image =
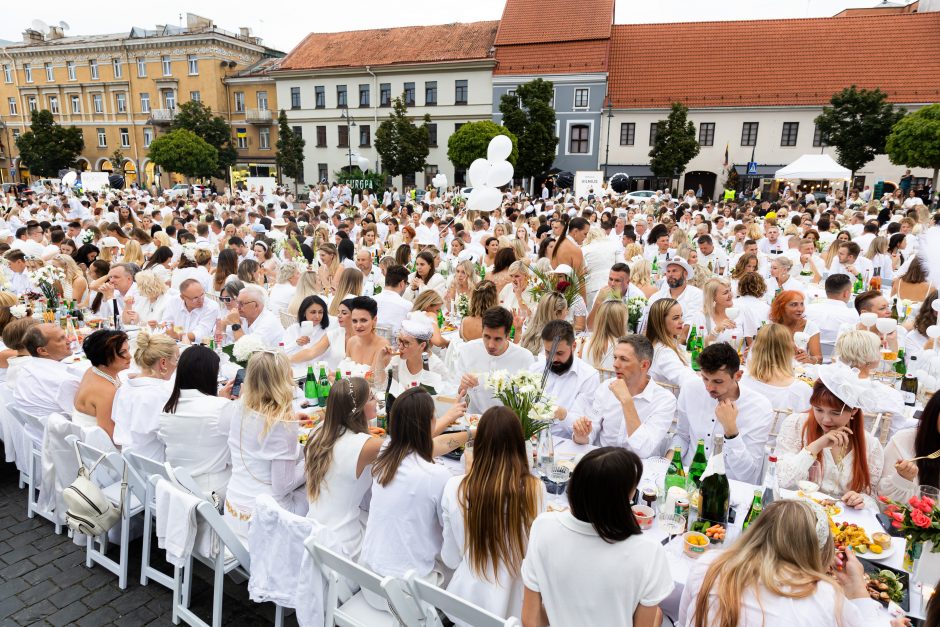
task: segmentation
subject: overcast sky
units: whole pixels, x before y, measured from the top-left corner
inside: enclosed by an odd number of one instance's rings
[[[21,41],[23,30],[36,18],[52,25],[64,20],[70,27],[68,35],[129,32],[131,26],[151,28],[156,24],[179,24],[188,10],[212,19],[220,28],[235,31],[242,26],[248,26],[270,46],[289,52],[307,33],[499,19],[505,0],[357,0],[353,2],[315,0],[305,5],[292,2],[245,0],[164,0],[157,5],[133,4],[133,10],[125,11],[118,5],[113,6],[61,0],[45,0],[35,6],[27,2],[5,2],[0,30],[0,39]],[[616,23],[638,23],[831,16],[846,7],[873,6],[880,0],[658,0],[651,2],[619,0]],[[540,20],[558,19],[563,21],[564,16],[541,15],[533,18]]]

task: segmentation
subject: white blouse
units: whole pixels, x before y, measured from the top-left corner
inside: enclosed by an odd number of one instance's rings
[[[325,329],[318,325],[314,325],[311,334],[302,333],[300,324],[296,322],[285,328],[283,338],[284,350],[288,355],[292,355],[303,349],[310,348],[322,339],[327,333],[330,328]],[[297,341],[303,335],[310,337],[310,342],[303,345],[298,344]]]
[[[413,302],[417,296],[426,290],[433,290],[437,292],[439,296],[443,297],[446,291],[446,280],[436,271],[430,278],[428,282],[417,290],[411,289],[411,283],[416,277],[415,273],[409,274],[408,287],[403,295],[406,300]]]
[[[808,444],[803,441],[803,426],[808,417],[807,413],[796,413],[786,418],[780,427],[774,455],[778,458],[777,475],[779,486],[785,488],[795,488],[798,481],[808,479],[810,470],[816,458],[803,448]],[[828,447],[822,453],[823,476],[818,483],[822,492],[838,499],[851,490],[855,451],[850,451],[838,465],[834,460]],[[866,431],[865,435],[867,460],[871,485],[870,493],[862,494],[867,508],[877,511],[878,506],[873,494],[880,482],[884,465],[884,452],[880,443],[876,438]]]
[[[112,418],[115,424],[113,437],[115,443],[123,449],[160,462],[165,460],[165,446],[158,436],[160,424],[160,414],[172,391],[172,382],[156,378],[139,376],[130,379],[116,391],[112,408]]]
[[[902,430],[895,434],[888,443],[885,449],[884,458],[885,469],[878,486],[880,495],[884,495],[893,500],[906,503],[911,497],[917,495],[919,484],[919,479],[907,480],[896,471],[895,464],[899,461],[912,459],[917,456],[915,450],[916,428]]]
[[[223,494],[228,483],[231,470],[230,456],[226,433],[220,429],[219,419],[222,411],[232,402],[228,399],[207,395],[195,389],[182,389],[180,394],[175,413],[161,412],[159,416],[159,437],[166,445],[166,459],[171,465],[185,468],[204,491]]]
[[[648,373],[654,381],[679,386],[696,378],[696,374],[689,365],[683,362],[675,351],[663,344],[657,343],[654,347],[654,357]]]

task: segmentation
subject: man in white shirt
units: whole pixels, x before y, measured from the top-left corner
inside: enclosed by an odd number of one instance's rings
[[[858,244],[852,241],[839,243],[837,259],[833,259],[830,269],[830,274],[844,274],[850,276],[853,280],[861,273],[863,281],[867,282],[873,274],[873,264],[871,260],[861,255],[861,250]]]
[[[728,260],[727,255],[724,249],[716,247],[711,236],[707,234],[698,237],[697,241],[699,252],[698,263],[703,266],[707,267],[714,273],[719,275],[723,274],[723,270],[728,267]]]
[[[774,256],[783,254],[787,247],[786,240],[781,236],[779,228],[775,225],[768,225],[765,231],[765,237],[758,242],[758,247],[761,253],[765,255]]]
[[[385,288],[373,297],[378,307],[377,324],[390,327],[395,335],[402,323],[412,309],[412,304],[402,296],[406,288],[409,274],[407,269],[399,264],[388,268],[385,275]]]
[[[616,263],[609,270],[607,285],[599,290],[587,319],[587,325],[589,329],[593,329],[594,319],[601,304],[611,298],[618,298],[625,303],[632,297],[645,297],[645,294],[630,282],[630,267],[625,263]]]
[[[547,357],[551,355],[551,363],[548,367],[545,379],[544,393],[554,399],[558,408],[555,416],[556,422],[552,424],[552,434],[570,438],[573,419],[586,413],[594,402],[594,394],[600,383],[597,370],[576,356],[573,349],[575,337],[572,325],[565,320],[552,320],[546,324],[542,331],[541,336],[544,351],[528,369],[539,374],[546,372]],[[557,337],[558,342],[553,356],[551,351]]]
[[[15,295],[19,296],[31,290],[33,286],[26,269],[27,266],[25,253],[21,250],[10,250],[4,255],[7,265],[4,271],[10,284],[10,289]]]
[[[738,352],[727,343],[712,343],[700,353],[701,381],[692,381],[681,388],[677,404],[678,424],[673,444],[681,448],[685,465],[691,463],[698,439],[704,441],[707,455],[711,455],[714,436],[723,435],[727,478],[759,485],[766,444],[773,421],[773,408],[764,396],[752,393],[742,394],[739,382],[742,374]]]
[[[275,285],[271,287],[268,297],[267,308],[277,314],[286,310],[294,296],[301,274],[300,269],[296,263],[288,262],[279,266],[276,279],[277,281]]]
[[[21,366],[13,391],[14,405],[29,415],[45,418],[51,413],[60,413],[69,418],[72,414],[74,400],[81,378],[62,362],[71,352],[65,331],[56,324],[47,323],[37,325],[28,330],[24,338],[24,346],[32,357]]]
[[[172,326],[165,332],[175,339],[181,339],[185,334],[191,342],[198,342],[207,337],[214,337],[216,322],[220,315],[220,306],[214,301],[205,299],[205,289],[197,279],[190,278],[183,281],[180,285],[180,293],[179,298],[173,298],[168,302],[164,312],[164,320]],[[181,327],[182,333],[176,333],[175,327]]]
[[[658,300],[664,298],[672,298],[678,301],[682,308],[683,318],[686,327],[692,324],[693,317],[703,310],[703,294],[702,290],[686,282],[694,277],[694,270],[685,259],[678,257],[671,258],[666,267],[664,283],[660,290],[650,297],[646,315],[648,315],[649,307]]]
[[[112,321],[119,316],[126,321],[123,313],[133,306],[133,301],[138,295],[137,288],[134,278],[136,271],[136,265],[121,263],[112,266],[108,274],[108,282],[102,285],[100,289],[102,296],[102,303],[98,313],[99,315]]]
[[[457,377],[460,382],[458,398],[469,393],[470,399],[468,411],[472,413],[482,413],[487,409],[500,404],[491,391],[485,385],[485,378],[488,374],[499,370],[506,371],[511,375],[529,368],[534,360],[532,353],[512,342],[509,337],[513,322],[512,314],[505,308],[497,306],[485,311],[482,317],[482,338],[468,342],[461,347],[457,364]]]
[[[676,412],[676,399],[672,394],[654,382],[648,373],[653,357],[653,346],[645,336],[633,334],[620,338],[614,350],[614,369],[616,377],[601,384],[596,393],[589,417],[582,417],[573,424],[573,440],[580,444],[594,443],[600,446],[619,446],[631,449],[642,459],[659,454]]]
[[[26,227],[26,239],[20,241],[18,246],[13,247],[18,248],[31,257],[40,258],[45,250],[45,246],[43,242],[43,236],[42,227],[37,224],[32,224]]]
[[[824,358],[831,356],[840,330],[844,324],[853,327],[858,324],[860,314],[853,308],[848,305],[852,292],[853,281],[844,273],[829,275],[825,281],[826,300],[808,304],[805,309],[807,320],[816,324],[820,330],[820,342]]]
[[[864,255],[868,250],[872,241],[878,236],[880,227],[876,220],[870,220],[864,224],[863,233],[852,240],[860,247],[861,254]]]
[[[229,313],[225,319],[229,326],[236,341],[247,334],[257,336],[267,348],[276,348],[282,342],[284,330],[277,315],[265,308],[266,294],[261,287],[254,285],[246,285],[237,296],[237,308]]]
[[[363,276],[362,295],[371,297],[375,295],[375,285],[382,285],[383,277],[380,269],[372,263],[372,256],[367,248],[361,248],[356,252],[355,262],[356,268],[362,272]]]

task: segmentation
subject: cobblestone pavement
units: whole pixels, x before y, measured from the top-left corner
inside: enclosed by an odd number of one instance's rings
[[[171,625],[171,591],[152,581],[146,586],[139,585],[141,541],[132,542],[130,549],[131,566],[127,588],[122,591],[117,584],[117,577],[101,567],[85,568],[85,549],[74,544],[65,534],[55,535],[52,523],[40,517],[29,519],[26,515],[26,491],[18,488],[18,473],[13,465],[0,462],[0,626],[35,625],[94,627],[109,625],[132,627],[143,625]],[[249,602],[246,583],[238,584],[226,578],[222,624],[227,627],[238,625],[273,625],[274,609],[273,604],[256,604]],[[212,597],[211,571],[200,564],[193,582],[191,607],[203,620],[210,621]],[[153,559],[164,566],[161,550],[155,550]],[[111,545],[109,555],[116,558],[117,546]],[[285,625],[297,625],[291,615],[285,621]]]

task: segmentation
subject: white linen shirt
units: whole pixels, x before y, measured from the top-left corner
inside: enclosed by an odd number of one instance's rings
[[[265,346],[269,348],[276,348],[283,341],[284,329],[280,321],[278,316],[273,313],[265,308],[253,323],[249,324],[245,318],[242,318],[243,331],[247,334],[253,335],[261,339]]]
[[[773,421],[773,408],[765,397],[742,390],[735,403],[738,410],[737,420],[738,436],[724,441],[726,471],[728,478],[759,485],[761,479],[760,474],[765,454],[765,447]],[[683,450],[683,463],[690,464],[696,448],[695,443],[700,439],[704,440],[706,453],[710,458],[712,450],[714,435],[724,435],[723,427],[714,413],[719,401],[710,396],[702,380],[682,386],[677,403],[678,427],[672,443]]]
[[[677,404],[675,396],[650,379],[643,391],[632,397],[641,425],[632,435],[628,435],[622,407],[610,388],[616,379],[611,379],[602,383],[598,389],[589,415],[592,421],[591,442],[599,446],[618,446],[632,450],[642,459],[657,455],[675,416]]]
[[[571,437],[573,422],[583,415],[587,415],[594,402],[595,394],[601,382],[597,370],[579,358],[575,356],[571,368],[565,373],[561,375],[549,372],[547,376],[544,390],[545,394],[554,399],[557,406],[564,407],[568,414],[564,421],[556,421],[551,424],[552,433],[564,437]],[[536,373],[541,373],[545,370],[546,360],[544,354],[537,358],[535,362],[529,366],[529,370]]]
[[[497,356],[490,356],[486,349],[481,338],[467,343],[461,346],[457,362],[456,380],[459,382],[464,374],[474,374],[479,380],[479,385],[469,391],[470,401],[468,411],[472,413],[482,413],[488,408],[501,405],[496,399],[490,389],[486,388],[484,378],[489,374],[498,370],[505,370],[511,375],[523,370],[528,370],[534,360],[534,356],[527,350],[511,342],[504,354]]]
[[[74,408],[74,398],[77,392],[81,378],[65,364],[48,358],[30,357],[20,367],[13,390],[13,399],[16,406],[27,414],[43,418],[51,413],[61,413],[66,416],[71,416]]]
[[[843,301],[828,298],[819,302],[806,305],[806,316],[807,320],[816,324],[820,330],[820,344],[834,346],[843,323],[853,326],[859,323],[859,315],[855,309]]]
[[[685,288],[676,300],[681,305],[684,324],[690,325],[693,324],[693,317],[695,313],[703,310],[703,293],[701,289],[686,283]],[[669,286],[664,282],[659,291],[655,293],[650,297],[644,319],[648,316],[649,309],[655,301],[665,298],[672,298]]]
[[[383,291],[373,297],[378,306],[377,323],[383,325],[387,325],[392,328],[393,332],[397,334],[403,320],[405,319],[412,308],[412,303],[408,301],[395,291],[391,289],[383,289]]]
[[[202,307],[190,311],[186,308],[181,296],[177,298],[172,298],[165,307],[163,316],[164,321],[183,328],[183,332],[194,334],[197,342],[203,338],[213,336],[216,322],[220,315],[219,304],[212,300],[205,298]]]
[[[161,379],[140,376],[130,379],[116,390],[112,408],[112,418],[115,424],[113,438],[115,443],[126,451],[130,451],[156,461],[163,462],[165,458],[165,445],[158,437],[160,422],[160,414],[172,391],[172,383]]]

